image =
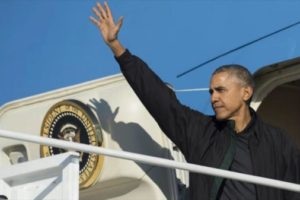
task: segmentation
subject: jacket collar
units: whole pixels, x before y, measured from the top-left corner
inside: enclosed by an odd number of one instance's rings
[[[255,145],[258,145],[262,135],[260,134],[262,130],[261,129],[263,121],[262,120],[257,114],[253,108],[249,107],[251,117],[251,121],[250,122],[243,131],[244,131],[251,128],[252,130],[252,134],[250,135],[249,142],[250,142]],[[232,132],[234,131],[235,123],[233,120],[226,120],[228,121],[224,121],[220,122],[220,123],[223,128],[227,128]]]
[[[254,131],[252,132],[254,133],[253,136],[255,136],[251,138],[253,138],[253,142],[257,144],[258,144],[259,140],[260,140],[260,136],[259,131],[260,133],[259,126],[259,125],[262,121],[257,114],[253,108],[249,107],[252,119],[251,121],[252,125]]]
[[[256,141],[258,142],[259,138],[259,125],[257,124],[261,123],[261,120],[257,115],[254,109],[249,106],[250,113],[251,117],[251,121],[249,123],[243,131],[244,131],[251,128],[254,129],[253,134]],[[235,128],[235,121],[233,120],[217,121],[215,117],[215,116],[213,117],[216,122],[218,128],[220,129],[227,128],[231,131],[234,132]]]

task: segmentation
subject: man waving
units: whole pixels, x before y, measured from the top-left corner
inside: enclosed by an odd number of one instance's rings
[[[148,67],[146,63],[126,50],[117,38],[123,20],[122,16],[115,24],[110,8],[106,2],[103,7],[99,2],[93,9],[97,18],[91,17],[92,22],[98,27],[106,44],[110,47],[116,58],[126,79],[141,101],[166,135],[179,147],[188,162],[218,168],[292,182],[300,183],[300,156],[299,151],[285,136],[281,130],[264,123],[249,106],[254,88],[254,82],[252,76],[245,67],[238,65],[227,65],[219,67],[212,75],[210,83],[211,105],[216,115],[208,116],[181,104],[177,99],[173,91],[167,87],[153,71]],[[190,199],[198,200],[219,199],[224,200],[247,199],[252,200],[256,199],[263,200],[300,199],[299,194],[257,185],[198,174],[190,173]]]

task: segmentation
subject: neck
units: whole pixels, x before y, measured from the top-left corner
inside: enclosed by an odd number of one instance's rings
[[[249,123],[250,123],[251,119],[250,109],[246,106],[243,109],[243,110],[240,115],[239,115],[234,119],[235,123],[235,129],[236,133],[240,133],[246,128]]]

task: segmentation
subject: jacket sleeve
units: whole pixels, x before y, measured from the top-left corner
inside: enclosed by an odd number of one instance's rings
[[[191,133],[188,130],[191,123],[190,123],[196,115],[206,121],[208,117],[187,107],[182,105],[177,99],[174,93],[141,59],[133,55],[127,50],[119,57],[116,59],[121,67],[121,71],[136,94],[148,111],[156,121],[162,130],[180,149],[185,156],[189,155],[188,148],[189,144],[192,139]]]

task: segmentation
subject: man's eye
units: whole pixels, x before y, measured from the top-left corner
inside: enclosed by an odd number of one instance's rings
[[[219,88],[216,90],[220,93],[226,92],[225,91],[225,89],[223,88]]]

